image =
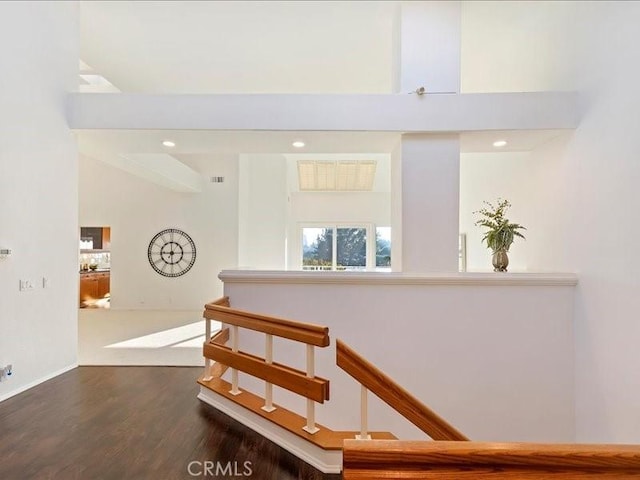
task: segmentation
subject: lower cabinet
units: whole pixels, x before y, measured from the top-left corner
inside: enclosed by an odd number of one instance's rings
[[[96,301],[105,298],[110,292],[110,272],[97,272],[95,273],[86,273],[80,274],[80,287],[79,302],[81,308],[85,307],[96,306]]]
[[[110,273],[103,273],[98,275],[98,298],[103,298],[110,293]]]

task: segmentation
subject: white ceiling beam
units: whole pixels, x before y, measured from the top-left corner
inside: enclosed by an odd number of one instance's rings
[[[99,159],[107,163],[153,183],[177,192],[188,193],[199,193],[203,190],[204,179],[200,174],[168,154],[128,154],[100,156]]]
[[[381,94],[377,95],[325,94],[257,94],[171,95],[87,93],[70,93],[67,98],[67,114],[70,127],[76,129],[260,130],[298,130],[430,132],[450,132],[499,130],[574,129],[580,121],[579,95],[571,92],[531,92],[526,93],[448,94]]]

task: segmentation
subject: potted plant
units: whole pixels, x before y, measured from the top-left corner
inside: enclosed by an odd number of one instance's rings
[[[486,206],[473,213],[481,216],[475,223],[475,225],[488,228],[482,239],[493,252],[492,263],[496,272],[506,272],[509,261],[507,253],[516,236],[525,239],[525,237],[518,231],[527,229],[519,224],[510,222],[505,216],[506,212],[511,205],[509,201],[498,198],[497,205],[487,202],[483,202]]]

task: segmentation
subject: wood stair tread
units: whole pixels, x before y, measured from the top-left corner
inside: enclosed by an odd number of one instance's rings
[[[268,413],[260,408],[264,405],[264,398],[242,389],[242,394],[235,396],[229,393],[232,384],[218,377],[206,382],[201,376],[198,380],[199,384],[247,409],[260,416],[271,421],[277,425],[325,450],[342,450],[344,439],[354,439],[359,432],[355,431],[334,431],[316,423],[320,430],[312,436],[301,428],[307,424],[305,418],[274,403],[276,410]],[[373,439],[398,440],[395,436],[388,432],[368,432]]]

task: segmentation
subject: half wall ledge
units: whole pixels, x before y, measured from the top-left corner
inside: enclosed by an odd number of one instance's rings
[[[371,285],[442,285],[467,286],[577,286],[579,277],[573,273],[505,273],[483,272],[411,274],[384,272],[317,272],[295,271],[261,270],[244,270],[223,270],[219,275],[219,279],[226,284],[231,283],[298,284],[348,284]]]

